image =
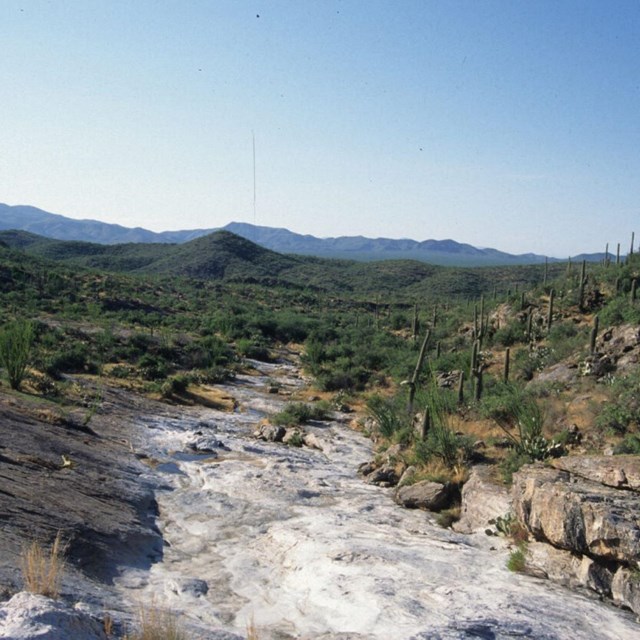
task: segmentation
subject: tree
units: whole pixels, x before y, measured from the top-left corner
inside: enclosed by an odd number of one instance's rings
[[[34,334],[34,328],[32,323],[24,320],[17,320],[5,326],[0,333],[0,361],[6,370],[9,383],[12,389],[19,390],[22,382],[25,376],[27,366],[29,361]]]

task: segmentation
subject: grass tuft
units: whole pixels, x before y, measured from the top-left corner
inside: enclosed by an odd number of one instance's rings
[[[22,551],[22,571],[25,589],[30,592],[55,599],[59,597],[62,577],[65,565],[64,550],[61,533],[59,531],[49,552],[37,541],[33,541]]]
[[[140,607],[138,614],[138,630],[134,633],[125,635],[124,640],[188,640],[188,636],[182,629],[178,621],[176,614],[168,610],[162,609],[153,604],[147,607]]]

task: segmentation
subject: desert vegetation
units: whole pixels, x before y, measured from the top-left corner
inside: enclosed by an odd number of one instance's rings
[[[497,477],[507,485],[522,465],[565,454],[573,448],[591,452],[640,453],[640,369],[634,360],[615,366],[624,351],[624,330],[640,325],[640,302],[635,294],[640,265],[637,253],[617,262],[467,269],[434,267],[398,262],[370,265],[277,255],[226,234],[181,246],[176,254],[151,247],[100,248],[82,243],[49,242],[17,234],[0,244],[0,360],[4,377],[0,391],[6,397],[30,397],[66,424],[73,422],[89,434],[92,417],[101,410],[101,395],[83,393],[76,382],[89,379],[173,404],[216,403],[215,386],[253,368],[255,361],[276,362],[284,350],[297,357],[312,382],[314,397],[295,397],[269,422],[291,428],[328,418],[335,409],[353,414],[352,424],[375,440],[377,463],[393,466],[398,477],[384,482],[408,486],[429,479],[453,488],[451,500],[438,519],[446,527],[458,517],[460,490],[474,464],[481,462],[495,467]],[[25,557],[25,581],[30,590],[55,596],[58,592],[59,548],[49,556],[36,546]],[[130,638],[184,637],[170,619],[151,611]],[[525,542],[519,538],[508,568],[522,572],[526,559]],[[302,445],[301,434],[289,444]]]
[[[559,414],[560,399],[570,393],[560,382],[529,383],[540,372],[566,360],[580,369],[584,386],[596,378],[607,401],[593,413],[587,426],[595,448],[610,443],[619,451],[638,451],[637,371],[606,377],[592,375],[596,338],[612,326],[639,323],[640,314],[635,285],[640,265],[636,254],[615,262],[465,269],[434,267],[399,261],[372,265],[280,256],[225,232],[182,245],[167,254],[154,245],[105,246],[48,240],[22,233],[6,232],[0,253],[1,267],[0,357],[10,389],[38,395],[55,405],[69,403],[69,374],[97,376],[136,391],[175,401],[197,388],[226,380],[255,359],[269,361],[278,345],[296,344],[303,364],[326,400],[323,408],[294,404],[273,420],[286,424],[301,423],[323,413],[333,401],[348,399],[373,417],[380,447],[401,443],[408,461],[420,465],[436,464],[456,471],[480,458],[501,465],[506,479],[522,463],[554,455],[567,444],[566,427],[572,416]]]

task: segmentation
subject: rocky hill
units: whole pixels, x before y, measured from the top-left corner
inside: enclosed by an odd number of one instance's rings
[[[438,265],[455,266],[523,265],[544,263],[547,257],[530,253],[516,255],[490,248],[478,248],[451,240],[432,240],[418,241],[407,239],[368,238],[361,236],[348,237],[322,238],[295,233],[283,228],[275,228],[236,222],[232,222],[221,228],[279,253],[285,253],[362,261],[395,260],[414,260]],[[140,228],[128,228],[118,225],[91,220],[77,220],[28,206],[11,206],[0,203],[0,230],[18,229],[53,239],[108,244],[143,243],[184,243],[212,233],[219,228],[158,232],[154,232]],[[573,260],[601,261],[605,255],[599,253],[573,256]]]

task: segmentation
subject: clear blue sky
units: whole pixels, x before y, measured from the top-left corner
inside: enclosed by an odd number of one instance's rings
[[[219,227],[233,220],[281,227],[322,237],[344,235],[452,239],[513,252],[531,251],[562,257],[584,251],[603,251],[605,242],[627,244],[632,230],[640,231],[640,0],[535,1],[325,0],[104,0],[0,1],[0,202],[29,204],[74,218],[88,218],[157,230]],[[256,210],[254,215],[252,131],[256,142]]]

